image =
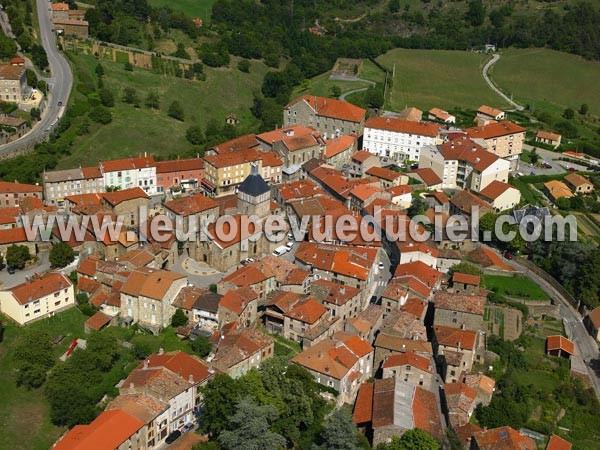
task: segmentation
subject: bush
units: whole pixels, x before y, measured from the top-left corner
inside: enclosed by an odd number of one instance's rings
[[[74,251],[68,244],[64,242],[60,242],[52,246],[52,247],[49,253],[49,258],[52,268],[62,268],[74,261]]]
[[[249,73],[250,69],[250,63],[248,60],[244,59],[243,59],[238,62],[238,68],[241,72],[248,73]]]
[[[173,101],[170,105],[168,111],[168,116],[180,121],[184,121],[184,112],[183,108],[179,102],[177,101]]]
[[[112,115],[110,111],[106,108],[102,106],[97,106],[90,111],[89,117],[95,122],[106,125],[112,122]]]

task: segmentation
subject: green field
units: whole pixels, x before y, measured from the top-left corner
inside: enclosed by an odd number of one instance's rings
[[[529,104],[537,109],[542,108],[552,109],[556,112],[561,111],[568,106],[577,110],[582,103],[587,103],[592,114],[600,115],[600,63],[585,60],[578,56],[546,49],[509,49],[502,52],[500,60],[496,62],[491,71],[491,77],[498,86],[518,101]]]
[[[211,13],[213,4],[215,3],[215,0],[149,0],[148,3],[153,7],[169,6],[175,12],[183,13],[193,18],[200,18],[205,21],[210,20]]]
[[[516,298],[531,300],[551,300],[548,296],[538,285],[528,278],[520,276],[511,277],[509,276],[483,274],[483,283],[486,289],[494,291],[501,295]]]
[[[226,113],[235,113],[242,124],[237,126],[242,130],[254,128],[258,121],[250,113],[254,92],[259,91],[267,68],[262,62],[252,61],[250,74],[241,73],[237,68],[225,69],[205,68],[206,80],[189,82],[185,79],[154,73],[148,70],[137,69],[133,72],[125,71],[122,64],[102,61],[105,72],[104,83],[115,94],[116,104],[112,109],[113,121],[107,125],[92,124],[89,134],[77,137],[70,153],[59,162],[60,169],[97,163],[99,159],[108,159],[140,154],[144,152],[155,155],[168,156],[184,155],[193,152],[193,147],[185,138],[185,132],[192,125],[200,125],[204,129],[211,118],[224,125]],[[96,58],[84,55],[77,55],[70,57],[76,67],[76,77],[95,78],[94,69],[97,64]],[[122,101],[124,87],[134,87],[142,103],[139,109]],[[168,107],[173,100],[179,101],[184,108],[185,121],[181,122],[167,116]],[[160,94],[161,104],[160,112],[143,106],[143,101],[147,94],[154,90]],[[74,89],[74,101],[83,99],[82,95]],[[237,67],[237,58],[232,58],[231,67]]]
[[[486,61],[488,57],[482,54],[460,51],[395,49],[381,56],[376,59],[391,71],[395,67],[395,75],[392,88],[388,94],[387,103],[388,107],[393,110],[401,110],[408,106],[414,106],[426,111],[433,107],[439,107],[445,109],[461,108],[476,109],[482,104],[503,108],[507,106],[502,98],[496,95],[487,85],[481,76],[481,68]]]
[[[48,404],[41,390],[28,390],[22,387],[17,387],[14,376],[14,366],[12,362],[12,349],[16,338],[21,328],[9,321],[4,332],[4,339],[0,346],[0,422],[2,430],[0,442],[0,450],[47,450],[65,429],[53,425],[50,421]],[[65,336],[61,342],[55,346],[55,354],[57,358],[65,351],[75,337],[83,337],[83,324],[86,318],[78,309],[73,308],[52,318],[33,323],[30,327],[44,328],[53,339],[60,335]]]

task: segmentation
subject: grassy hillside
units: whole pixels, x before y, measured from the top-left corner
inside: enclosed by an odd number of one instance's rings
[[[569,107],[576,109],[583,103],[588,103],[591,114],[600,115],[600,63],[588,61],[574,55],[545,49],[508,49],[502,53],[502,56],[492,69],[491,74],[495,83],[508,93],[512,93],[515,99],[539,108],[563,109]]]
[[[149,0],[148,3],[153,7],[169,6],[175,12],[183,13],[193,18],[200,18],[205,21],[209,20],[214,2],[216,0]]]
[[[226,113],[235,113],[242,124],[237,126],[244,129],[254,128],[258,123],[249,110],[253,100],[253,92],[259,91],[267,68],[262,62],[252,61],[249,75],[236,69],[215,69],[205,68],[206,81],[192,81],[168,75],[162,75],[138,68],[133,72],[125,71],[122,64],[102,61],[105,73],[104,84],[113,91],[116,101],[115,107],[111,109],[114,118],[109,125],[91,124],[90,133],[76,138],[70,155],[60,161],[60,167],[73,167],[79,165],[95,164],[100,159],[108,159],[138,154],[145,152],[165,156],[189,153],[194,147],[185,139],[185,132],[192,125],[200,125],[204,130],[211,118],[224,125]],[[76,55],[71,58],[75,67],[76,78],[95,79],[96,58],[84,55]],[[122,101],[123,92],[126,87],[135,88],[143,106],[137,108]],[[176,99],[183,107],[185,114],[184,123],[171,118],[166,114],[170,104]],[[151,90],[160,94],[160,110],[153,110],[144,106],[144,99]],[[75,91],[75,100],[84,98],[81,93]],[[233,58],[230,66],[237,67],[237,59]]]
[[[395,63],[395,74],[392,88],[388,94],[386,104],[388,109],[400,110],[408,106],[415,106],[425,111],[433,107],[451,109],[456,107],[473,109],[483,104],[499,107],[507,106],[502,98],[496,95],[487,85],[481,75],[481,68],[488,56],[476,53],[457,51],[395,49],[377,58],[380,63],[392,70]]]

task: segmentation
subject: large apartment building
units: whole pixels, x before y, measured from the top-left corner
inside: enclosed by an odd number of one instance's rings
[[[510,169],[510,163],[490,152],[485,150],[482,146],[465,136],[460,136],[443,144],[427,146],[422,149],[419,159],[419,169],[432,169],[442,181],[441,188],[446,189],[469,189],[478,192],[494,181],[507,182]]]
[[[363,148],[373,153],[383,157],[389,157],[399,161],[407,160],[414,161],[418,161],[421,148],[428,145],[434,145],[442,143],[439,133],[441,127],[439,124],[423,122],[417,122],[389,117],[376,117],[366,120],[363,141]]]
[[[44,172],[43,177],[43,184],[44,198],[47,204],[63,207],[66,197],[75,195],[99,193],[105,190],[104,180],[101,172],[98,167],[87,167],[81,168]]]
[[[143,157],[122,159],[100,162],[99,166],[105,186],[121,189],[127,189],[137,187],[143,189],[146,193],[151,195],[157,193],[157,187],[156,164],[152,156],[145,156]]]
[[[504,122],[492,123],[487,125],[469,128],[465,130],[467,134],[471,139],[478,140],[485,146],[488,151],[510,162],[510,170],[514,170],[518,169],[519,159],[520,154],[522,153],[526,129],[510,121],[502,121]]]
[[[284,127],[288,127],[294,125],[302,125],[306,127],[311,127],[322,133],[324,138],[335,138],[345,134],[355,134],[358,136],[362,135],[366,112],[366,110],[346,102],[335,99],[306,95],[294,100],[285,107],[284,112]]]

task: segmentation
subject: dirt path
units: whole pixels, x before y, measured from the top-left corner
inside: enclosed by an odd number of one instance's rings
[[[485,81],[492,90],[500,96],[507,102],[517,111],[521,111],[525,109],[523,106],[515,102],[500,90],[491,80],[488,73],[490,69],[500,58],[500,54],[494,54],[492,58],[485,64],[482,70],[482,75]]]

